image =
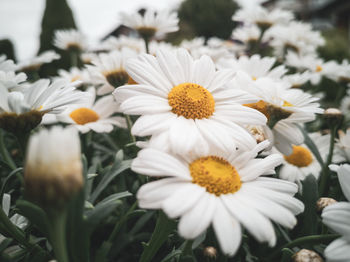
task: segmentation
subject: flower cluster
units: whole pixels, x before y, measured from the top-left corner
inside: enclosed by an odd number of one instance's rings
[[[8,180],[22,170],[16,168],[24,163],[24,197],[39,206],[32,209],[45,214],[45,229],[41,230],[50,242],[57,260],[65,262],[70,255],[77,261],[86,261],[91,237],[98,226],[107,226],[97,235],[105,236],[112,224],[116,224],[108,240],[94,241],[102,248],[91,252],[105,262],[109,256],[116,258],[120,249],[112,250],[116,242],[143,239],[144,235],[129,236],[126,229],[117,237],[129,217],[145,214],[136,222],[131,234],[148,226],[149,219],[157,214],[158,220],[152,239],[144,248],[140,261],[150,261],[169,235],[169,242],[174,241],[171,229],[185,240],[177,251],[183,256],[188,248],[192,251],[207,239],[221,248],[221,255],[241,257],[269,255],[267,261],[275,261],[284,252],[283,256],[304,257],[321,259],[319,252],[329,261],[349,261],[350,229],[349,202],[337,202],[327,197],[350,201],[350,129],[347,120],[338,109],[324,110],[324,94],[315,92],[324,80],[331,81],[342,89],[335,105],[345,112],[349,112],[350,98],[346,91],[350,81],[350,65],[348,61],[325,61],[316,50],[326,43],[320,32],[313,29],[310,24],[296,20],[292,12],[277,8],[268,10],[260,0],[239,0],[239,8],[231,20],[239,22],[229,39],[195,37],[176,45],[163,41],[166,34],[179,30],[179,19],[176,12],[148,10],[133,14],[120,14],[124,24],[134,31],[130,36],[111,36],[92,46],[83,32],[73,29],[56,31],[52,43],[60,54],[71,57],[69,66],[56,69],[54,76],[45,75],[41,67],[61,58],[55,51],[47,51],[30,60],[16,63],[0,55],[0,130],[0,154],[0,159],[11,172],[5,180],[2,193],[6,192]],[[41,249],[39,238],[27,245],[23,230],[33,231],[31,217],[30,204],[18,202],[20,213],[8,218],[11,203],[9,193],[3,196],[4,207],[0,212],[0,231],[10,234],[22,246]],[[9,132],[16,137],[26,158],[8,152],[3,142]],[[309,234],[314,242],[339,238],[326,247],[320,244],[313,251],[302,249],[298,252],[288,247],[302,247]],[[214,247],[206,246],[202,252],[206,255],[218,255]],[[250,239],[265,244],[261,250],[254,249]],[[133,206],[120,198],[135,195]],[[84,239],[81,243],[76,243],[78,231]],[[56,125],[49,130],[43,129],[45,125]],[[127,175],[116,177],[129,168]],[[9,233],[2,228],[10,224]],[[29,222],[19,214],[28,215]],[[72,244],[68,252],[66,243]],[[332,231],[342,235],[327,234]],[[81,248],[87,252],[76,253]],[[133,211],[138,206],[142,211]],[[156,213],[147,209],[160,210]]]

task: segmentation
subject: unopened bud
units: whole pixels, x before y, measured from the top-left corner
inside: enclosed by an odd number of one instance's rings
[[[301,249],[301,250],[293,255],[293,261],[296,262],[323,262],[323,259],[315,252],[311,250],[305,249]]]
[[[216,259],[217,255],[217,249],[215,247],[209,246],[207,247],[205,247],[203,252],[205,257],[212,259]]]
[[[45,208],[59,208],[64,206],[67,201],[76,193],[81,190],[83,185],[82,166],[80,148],[80,141],[76,130],[71,128],[64,129],[60,127],[55,127],[50,130],[42,130],[38,133],[32,136],[30,139],[26,156],[26,160],[24,174],[26,195],[33,201]]]
[[[331,198],[325,197],[323,197],[319,199],[316,204],[317,208],[318,211],[320,212],[326,207],[332,204],[337,203],[337,201]]]
[[[329,108],[324,111],[324,117],[327,122],[328,126],[331,127],[336,126],[334,125],[339,126],[342,124],[344,116],[340,110],[336,108]]]

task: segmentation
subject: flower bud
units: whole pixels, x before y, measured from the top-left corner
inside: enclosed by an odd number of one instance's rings
[[[217,250],[216,248],[211,246],[206,246],[208,247],[205,247],[203,252],[205,257],[212,259],[216,259],[217,255]]]
[[[318,211],[320,212],[326,207],[337,202],[337,201],[331,198],[325,197],[323,197],[319,199],[316,204],[317,208]]]
[[[293,257],[293,261],[296,262],[323,262],[323,259],[315,252],[311,250],[305,249],[301,249],[301,250],[294,254]]]
[[[25,193],[30,199],[43,207],[60,208],[76,193],[81,189],[83,185],[82,166],[80,148],[80,141],[76,130],[71,128],[64,129],[60,127],[55,127],[50,130],[42,130],[38,133],[32,136],[30,139],[26,156],[26,160],[24,173],[25,185]]]
[[[324,111],[324,117],[329,127],[332,127],[336,125],[336,126],[340,126],[342,124],[344,116],[340,110],[336,108],[329,108]]]

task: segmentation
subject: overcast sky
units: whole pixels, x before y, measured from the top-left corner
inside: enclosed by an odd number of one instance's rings
[[[141,7],[152,7],[157,9],[176,8],[182,0],[67,0],[73,11],[78,28],[91,39],[98,39],[104,36],[115,28],[120,22],[118,16],[118,12],[133,12]],[[11,39],[15,45],[16,55],[18,59],[22,60],[34,56],[38,49],[42,15],[44,10],[45,0],[0,0],[0,39],[7,38]]]

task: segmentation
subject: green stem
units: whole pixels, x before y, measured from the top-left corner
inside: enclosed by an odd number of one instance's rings
[[[145,37],[143,38],[144,40],[146,49],[146,53],[149,54],[149,38]]]
[[[50,241],[54,251],[56,259],[59,262],[68,262],[68,256],[66,244],[67,243],[66,238],[66,218],[67,214],[66,209],[62,211],[54,214],[50,214],[51,227],[50,230]]]
[[[334,148],[336,132],[337,130],[337,125],[336,125],[331,128],[330,144],[329,151],[326,163],[323,166],[321,175],[319,183],[319,188],[320,196],[326,196],[328,192],[330,177],[330,171],[328,166],[330,165],[332,160]]]
[[[71,67],[78,67],[79,56],[79,52],[78,52],[74,50],[72,51],[70,51],[70,55]]]
[[[283,246],[277,251],[273,253],[268,257],[266,261],[276,261],[272,259],[279,255],[282,249],[289,248],[293,248],[299,246],[301,246],[307,244],[311,244],[328,243],[333,240],[341,236],[337,234],[330,234],[328,235],[314,235],[302,237],[298,238],[291,242]]]
[[[132,143],[136,143],[136,139],[134,135],[133,137],[131,130],[132,126],[132,121],[129,115],[125,115],[127,123],[127,126],[129,131],[130,137],[132,141]]]
[[[130,214],[134,211],[137,206],[137,201],[135,201],[135,203],[131,206],[127,212],[119,221],[115,226],[111,234],[108,239],[108,242],[112,242],[115,238],[120,229],[124,223],[127,219]]]
[[[5,145],[4,140],[4,135],[5,137],[4,131],[0,129],[0,152],[4,160],[11,169],[14,170],[17,168],[15,163],[8,151]]]
[[[184,247],[182,253],[182,257],[188,256],[192,256],[193,254],[192,250],[193,240],[186,240],[184,243]]]

